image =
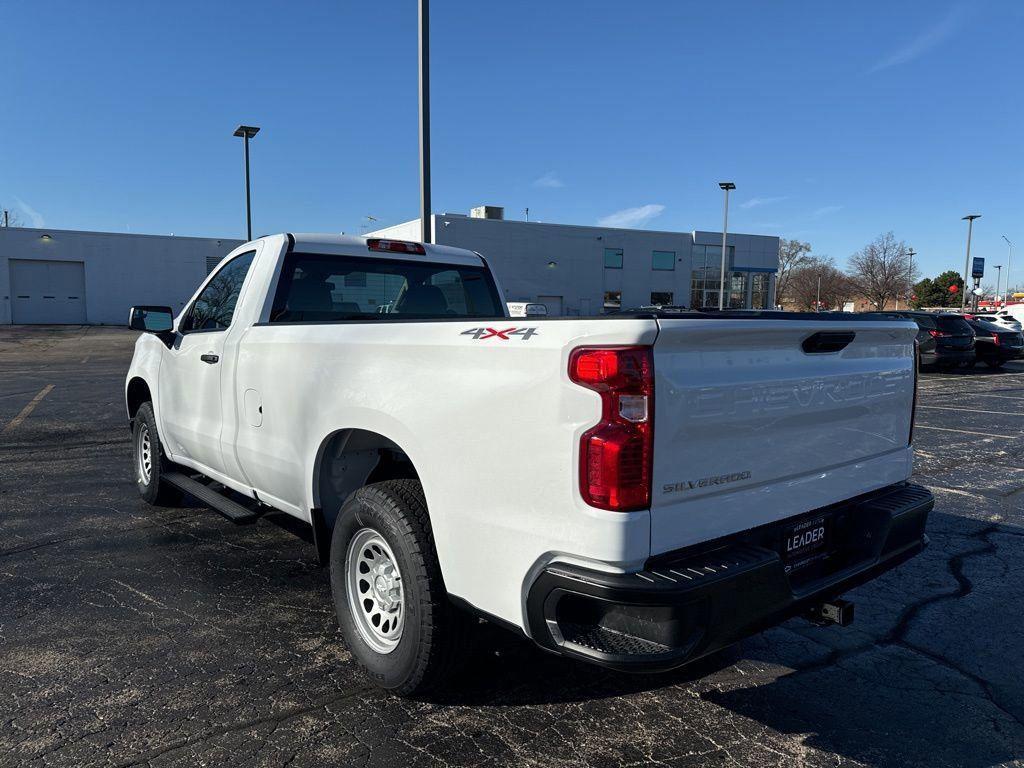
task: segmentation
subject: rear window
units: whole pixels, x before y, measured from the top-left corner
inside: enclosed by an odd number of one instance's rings
[[[298,253],[290,253],[285,259],[270,318],[270,323],[353,320],[397,319],[496,318],[504,315],[493,281],[485,267],[479,267],[348,256]]]
[[[914,320],[920,328],[925,330],[934,329],[938,327],[934,316],[928,315],[910,315],[910,318]]]
[[[953,334],[971,334],[973,332],[969,324],[964,318],[957,316],[952,316],[940,315],[935,318],[939,328]]]

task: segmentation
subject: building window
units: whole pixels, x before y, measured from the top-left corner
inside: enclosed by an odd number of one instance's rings
[[[604,294],[604,310],[607,312],[617,310],[621,308],[621,291],[606,291]]]
[[[721,257],[722,251],[720,245],[693,245],[692,252],[691,308],[718,308],[721,271]],[[728,265],[735,259],[734,246],[727,246],[727,265],[726,288],[730,295],[726,298],[729,306],[733,306],[732,290],[735,290],[733,275],[728,272]],[[739,289],[741,295],[739,307],[743,306],[743,290],[745,286],[741,284]]]
[[[673,305],[673,292],[652,292],[650,296],[650,305],[663,306]]]
[[[604,251],[604,265],[606,269],[623,269],[623,249],[617,248],[606,248]]]
[[[746,284],[748,273],[744,272],[734,272],[727,278],[728,302],[728,308],[744,308],[746,297]]]
[[[656,250],[652,252],[652,269],[662,271],[670,271],[675,269],[675,252],[671,251],[660,251]]]
[[[754,309],[771,309],[768,303],[770,299],[769,294],[770,277],[769,273],[754,273],[751,275],[752,285],[752,296],[751,307]]]

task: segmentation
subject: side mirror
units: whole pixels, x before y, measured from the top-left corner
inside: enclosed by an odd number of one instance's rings
[[[170,332],[173,328],[173,312],[171,308],[166,306],[136,306],[131,308],[129,319],[129,329],[150,333],[160,334]]]

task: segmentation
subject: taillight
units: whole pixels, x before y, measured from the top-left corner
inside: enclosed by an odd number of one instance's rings
[[[383,239],[371,238],[367,240],[367,246],[370,250],[410,254],[425,255],[425,250],[422,244],[414,242]]]
[[[913,445],[913,440],[914,428],[916,420],[916,412],[918,397],[918,391],[919,371],[921,363],[920,358],[920,343],[915,339],[914,342],[914,386],[910,427],[908,441],[908,445]]]
[[[944,338],[952,336],[951,333],[939,330],[932,329],[928,331],[930,335],[934,338]]]
[[[650,504],[653,448],[654,378],[652,348],[647,346],[581,347],[572,351],[569,361],[569,376],[572,381],[599,393],[602,405],[601,421],[582,435],[580,446],[579,482],[582,499],[591,506],[614,511],[629,511],[647,508]]]
[[[993,334],[992,335],[993,341],[996,346],[1001,346],[1000,335],[1001,334],[995,333]]]

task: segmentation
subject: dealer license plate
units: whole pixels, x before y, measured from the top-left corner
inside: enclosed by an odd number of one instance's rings
[[[828,552],[831,544],[831,516],[822,516],[814,518],[789,526],[785,529],[781,549],[782,556],[787,565],[794,567],[804,564]]]

